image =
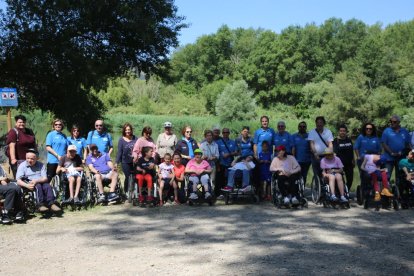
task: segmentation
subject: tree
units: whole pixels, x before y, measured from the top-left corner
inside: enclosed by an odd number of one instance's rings
[[[107,79],[125,74],[132,68],[139,72],[157,72],[157,68],[165,62],[171,48],[178,45],[177,36],[180,30],[187,26],[181,22],[185,19],[177,14],[177,9],[172,0],[127,0],[123,1],[109,0],[82,0],[78,1],[66,0],[55,1],[43,0],[26,1],[22,0],[13,1],[9,0],[6,14],[2,14],[0,28],[0,78],[4,86],[17,87],[23,107],[39,107],[43,110],[53,111],[55,115],[66,119],[69,123],[76,122],[82,125],[90,123],[104,111],[100,99],[90,92],[91,87],[98,91],[107,85]]]
[[[249,89],[247,84],[244,80],[240,80],[226,86],[222,93],[218,97],[216,103],[216,112],[222,122],[228,122],[242,120],[247,120],[251,119],[255,116],[256,104],[255,100],[253,97],[253,92]]]

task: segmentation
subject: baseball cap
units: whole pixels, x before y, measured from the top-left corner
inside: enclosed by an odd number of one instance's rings
[[[194,154],[201,154],[202,155],[203,154],[202,150],[198,149],[195,149],[194,152]]]
[[[68,152],[71,151],[77,151],[77,147],[74,145],[69,145],[67,150]]]
[[[326,155],[333,155],[334,154],[332,149],[328,148],[326,148],[323,154]]]
[[[286,151],[286,147],[284,145],[280,145],[274,149],[277,151],[283,151],[281,150]]]
[[[172,123],[167,121],[167,122],[164,123],[164,128],[171,127],[172,127]]]

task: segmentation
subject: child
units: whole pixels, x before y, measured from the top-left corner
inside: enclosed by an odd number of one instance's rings
[[[159,190],[160,202],[160,206],[163,206],[163,190],[165,186],[165,188],[167,192],[169,191],[170,187],[174,180],[174,166],[171,162],[171,154],[167,153],[166,153],[163,158],[164,162],[159,165],[159,181],[160,185]],[[174,189],[176,193],[176,184]]]
[[[345,196],[344,187],[344,183],[342,175],[343,169],[343,165],[340,159],[334,155],[333,150],[329,148],[327,148],[324,153],[325,157],[323,157],[320,164],[322,171],[322,176],[329,181],[329,185],[331,192],[331,201],[336,201],[338,200],[336,196],[335,188],[336,188],[335,182],[337,183],[340,195],[340,201],[344,203],[348,202],[348,200]]]
[[[142,188],[145,180],[147,187],[148,192],[147,195],[147,202],[151,202],[155,199],[152,195],[153,181],[156,171],[155,160],[152,156],[154,150],[150,147],[143,147],[141,152],[142,156],[138,160],[136,169],[138,173],[136,176],[138,182],[139,192],[139,201],[141,204],[145,202],[145,198],[142,194]]]
[[[174,169],[173,167],[174,173],[174,182],[173,180],[174,196],[175,197],[174,204],[176,205],[180,205],[180,202],[178,198],[178,183],[181,183],[181,185],[184,185],[184,177],[185,167],[181,162],[181,155],[178,153],[174,153],[173,157],[174,165]]]
[[[371,177],[371,181],[375,191],[374,201],[380,201],[382,195],[389,197],[393,197],[393,194],[389,190],[388,180],[387,175],[387,168],[381,169],[381,165],[383,161],[380,154],[367,154],[364,156],[364,160],[361,165],[361,169],[367,172]],[[378,182],[379,177],[382,181],[383,185],[383,189],[380,195],[380,188]]]
[[[262,150],[259,155],[260,181],[261,179],[262,187],[262,199],[270,201],[271,200],[270,189],[271,175],[270,170],[270,166],[272,159],[272,154],[270,150],[269,149],[269,142],[267,141],[263,141],[262,144]]]

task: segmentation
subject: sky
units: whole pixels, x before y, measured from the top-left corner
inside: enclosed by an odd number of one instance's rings
[[[345,21],[354,18],[358,19],[370,25],[378,23],[382,23],[383,27],[399,21],[406,21],[414,19],[414,0],[282,0],[175,0],[175,4],[178,8],[178,14],[186,17],[185,22],[191,25],[187,28],[182,30],[179,38],[180,46],[190,43],[194,43],[202,35],[215,33],[219,27],[225,24],[232,28],[261,28],[271,30],[277,33],[291,25],[298,25],[303,26],[309,23],[321,24],[327,19],[333,17],[341,18]],[[5,0],[0,0],[0,9],[5,7]]]

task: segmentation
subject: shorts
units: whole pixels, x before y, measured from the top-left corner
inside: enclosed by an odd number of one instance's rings
[[[164,188],[162,189],[167,190],[169,190],[171,188],[171,184],[169,183],[173,180],[170,178],[162,178],[162,181],[164,181]]]
[[[112,175],[112,171],[111,171],[104,173],[99,173],[102,175],[102,179],[111,179]]]

